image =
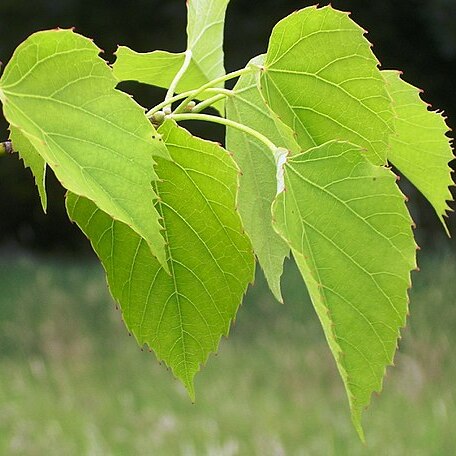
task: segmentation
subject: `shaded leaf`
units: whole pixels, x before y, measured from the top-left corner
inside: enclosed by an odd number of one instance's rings
[[[47,197],[45,181],[46,175],[46,162],[32,145],[28,139],[15,127],[11,126],[10,129],[10,139],[13,145],[13,149],[18,152],[20,157],[23,161],[26,168],[30,168],[35,180],[36,185],[38,189],[39,194],[43,210],[45,213],[47,210]]]
[[[343,142],[330,142],[291,158],[285,166],[285,191],[279,195],[274,206],[275,227],[288,242],[309,290],[313,302],[346,388],[355,427],[362,438],[361,412],[369,403],[372,392],[380,391],[386,367],[392,363],[399,336],[399,329],[405,325],[408,304],[407,291],[410,285],[410,270],[415,268],[415,245],[411,228],[411,220],[393,174],[385,168],[373,165],[363,156],[359,147]]]
[[[238,171],[231,157],[218,145],[194,137],[168,120],[160,129],[174,161],[159,159],[157,169],[161,180],[156,183],[156,191],[160,198],[157,207],[163,218],[167,243],[167,257],[171,275],[167,274],[152,255],[141,237],[124,224],[115,221],[87,200],[70,194],[67,199],[67,208],[70,216],[81,228],[89,238],[106,271],[111,292],[121,307],[125,323],[141,345],[146,344],[154,350],[158,358],[170,366],[175,376],[182,380],[193,399],[194,395],[193,377],[210,353],[216,351],[221,336],[227,334],[247,286],[254,273],[254,258],[249,240],[242,230],[240,219],[235,209]]]
[[[289,251],[289,247],[273,228],[271,206],[276,194],[277,185],[276,174],[276,165],[272,151],[256,138],[237,129],[228,127],[226,133],[226,141],[227,149],[232,153],[242,172],[238,198],[238,207],[245,228],[251,240],[260,264],[264,272],[270,288],[276,298],[281,302],[280,280],[283,270],[283,262]],[[234,88],[234,94],[228,98],[226,105],[227,118],[252,128],[264,135],[279,147],[283,147],[293,152],[299,152],[300,148],[296,142],[292,131],[280,121],[277,117],[266,105],[258,88],[257,81],[258,75],[253,73],[241,76]],[[263,65],[263,55],[252,60],[253,65]]]
[[[443,217],[450,208],[446,202],[453,198],[448,187],[453,185],[449,163],[454,157],[450,143],[450,139],[445,135],[449,130],[444,118],[439,112],[428,111],[428,105],[420,99],[420,90],[400,79],[400,74],[395,71],[383,71],[389,93],[393,100],[393,107],[396,115],[395,122],[395,134],[390,137],[390,149],[388,153],[388,158],[417,188],[430,202],[445,227],[445,222]]]
[[[127,95],[115,89],[116,81],[109,66],[98,56],[99,50],[92,41],[68,30],[54,30],[34,34],[17,48],[0,81],[0,91],[5,117],[30,143],[52,169],[64,187],[77,194],[88,198],[114,218],[129,225],[146,240],[154,255],[165,265],[164,241],[160,231],[159,216],[153,205],[155,196],[150,182],[157,179],[152,156],[167,156],[167,151],[162,142],[151,138],[156,133],[140,107]]]
[[[297,139],[303,150],[333,140],[346,140],[358,144],[367,150],[367,157],[376,164],[385,164],[389,134],[392,130],[391,102],[385,87],[385,82],[377,67],[378,63],[371,50],[369,42],[364,38],[364,31],[344,13],[327,6],[322,8],[312,7],[303,9],[285,18],[275,26],[270,40],[261,82],[262,91],[271,107],[287,125],[297,133]]]

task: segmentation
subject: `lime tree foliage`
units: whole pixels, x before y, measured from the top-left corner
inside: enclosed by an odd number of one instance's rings
[[[245,68],[225,74],[222,33],[228,0],[189,0],[188,7],[187,48],[179,54],[160,50],[141,54],[123,46],[118,49],[115,63],[109,67],[92,41],[68,29],[35,33],[17,48],[0,79],[0,95],[4,116],[10,125],[10,140],[2,143],[1,152],[16,152],[34,175],[44,211],[46,207],[45,175],[50,169],[67,190],[66,205],[69,216],[87,236],[104,267],[112,295],[120,306],[125,324],[141,346],[146,345],[174,372],[194,399],[194,376],[228,331],[259,262],[273,295],[282,302],[280,283],[285,258],[292,255],[301,272],[347,393],[354,425],[362,439],[361,415],[373,392],[381,390],[386,367],[391,365],[408,311],[409,274],[416,268],[416,247],[405,199],[389,166],[394,165],[430,202],[443,224],[449,207],[452,151],[444,118],[420,99],[420,91],[403,80],[400,71],[381,70],[363,30],[348,15],[329,6],[304,8],[279,22],[272,31],[266,53],[252,58]],[[168,89],[164,100],[146,111],[128,95],[116,89],[118,82],[132,80]],[[191,119],[226,125],[225,147],[192,135],[178,124]],[[232,90],[225,88],[225,81],[238,78]]]

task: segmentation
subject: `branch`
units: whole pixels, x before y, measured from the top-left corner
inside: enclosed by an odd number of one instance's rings
[[[11,141],[0,142],[0,155],[9,154],[13,153],[14,151]]]

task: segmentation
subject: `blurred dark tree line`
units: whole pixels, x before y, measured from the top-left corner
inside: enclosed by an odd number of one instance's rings
[[[357,0],[333,0],[333,7],[352,12],[352,18],[369,31],[368,39],[374,43],[374,50],[384,68],[395,68],[403,70],[405,79],[416,86],[425,88],[424,99],[447,114],[449,126],[456,130],[456,0],[415,0],[372,2]],[[110,61],[118,44],[126,45],[138,51],[149,51],[157,49],[180,51],[185,49],[185,27],[186,13],[184,0],[138,0],[129,2],[117,0],[0,0],[0,60],[6,63],[17,45],[35,31],[58,27],[66,28],[75,27],[78,32],[92,38],[105,51],[104,58]],[[63,250],[84,252],[88,250],[87,242],[68,221],[64,210],[63,191],[49,171],[48,177],[49,208],[47,217],[43,214],[31,176],[16,156],[0,158],[0,247],[11,245],[48,251]],[[311,1],[285,0],[263,0],[259,2],[248,0],[232,0],[228,11],[225,44],[227,70],[242,68],[251,57],[266,51],[269,34],[275,23],[292,11],[315,3]],[[427,203],[402,179],[402,188],[411,200],[409,205],[418,226],[417,237],[422,245],[443,239],[443,232]],[[126,83],[123,88],[132,93],[143,106],[150,106],[159,101],[163,91]],[[198,133],[208,138],[222,140],[222,129],[196,125],[192,125]],[[8,138],[6,123],[0,118],[0,141]],[[452,233],[456,233],[456,217],[451,218]]]

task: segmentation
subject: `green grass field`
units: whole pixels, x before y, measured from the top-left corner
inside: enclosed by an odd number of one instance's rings
[[[196,380],[197,402],[192,404],[181,386],[164,367],[159,365],[152,353],[141,351],[126,331],[107,291],[101,269],[95,262],[75,262],[71,260],[50,260],[2,255],[0,261],[0,455],[348,455],[456,455],[456,356],[453,348],[456,342],[456,257],[442,256],[421,260],[421,273],[415,274],[411,302],[411,316],[396,358],[396,367],[388,370],[383,393],[374,398],[364,420],[368,445],[360,443],[350,421],[345,393],[304,288],[294,267],[287,264],[284,307],[273,301],[260,275],[241,309],[229,339],[223,340],[218,356],[212,356]]]

